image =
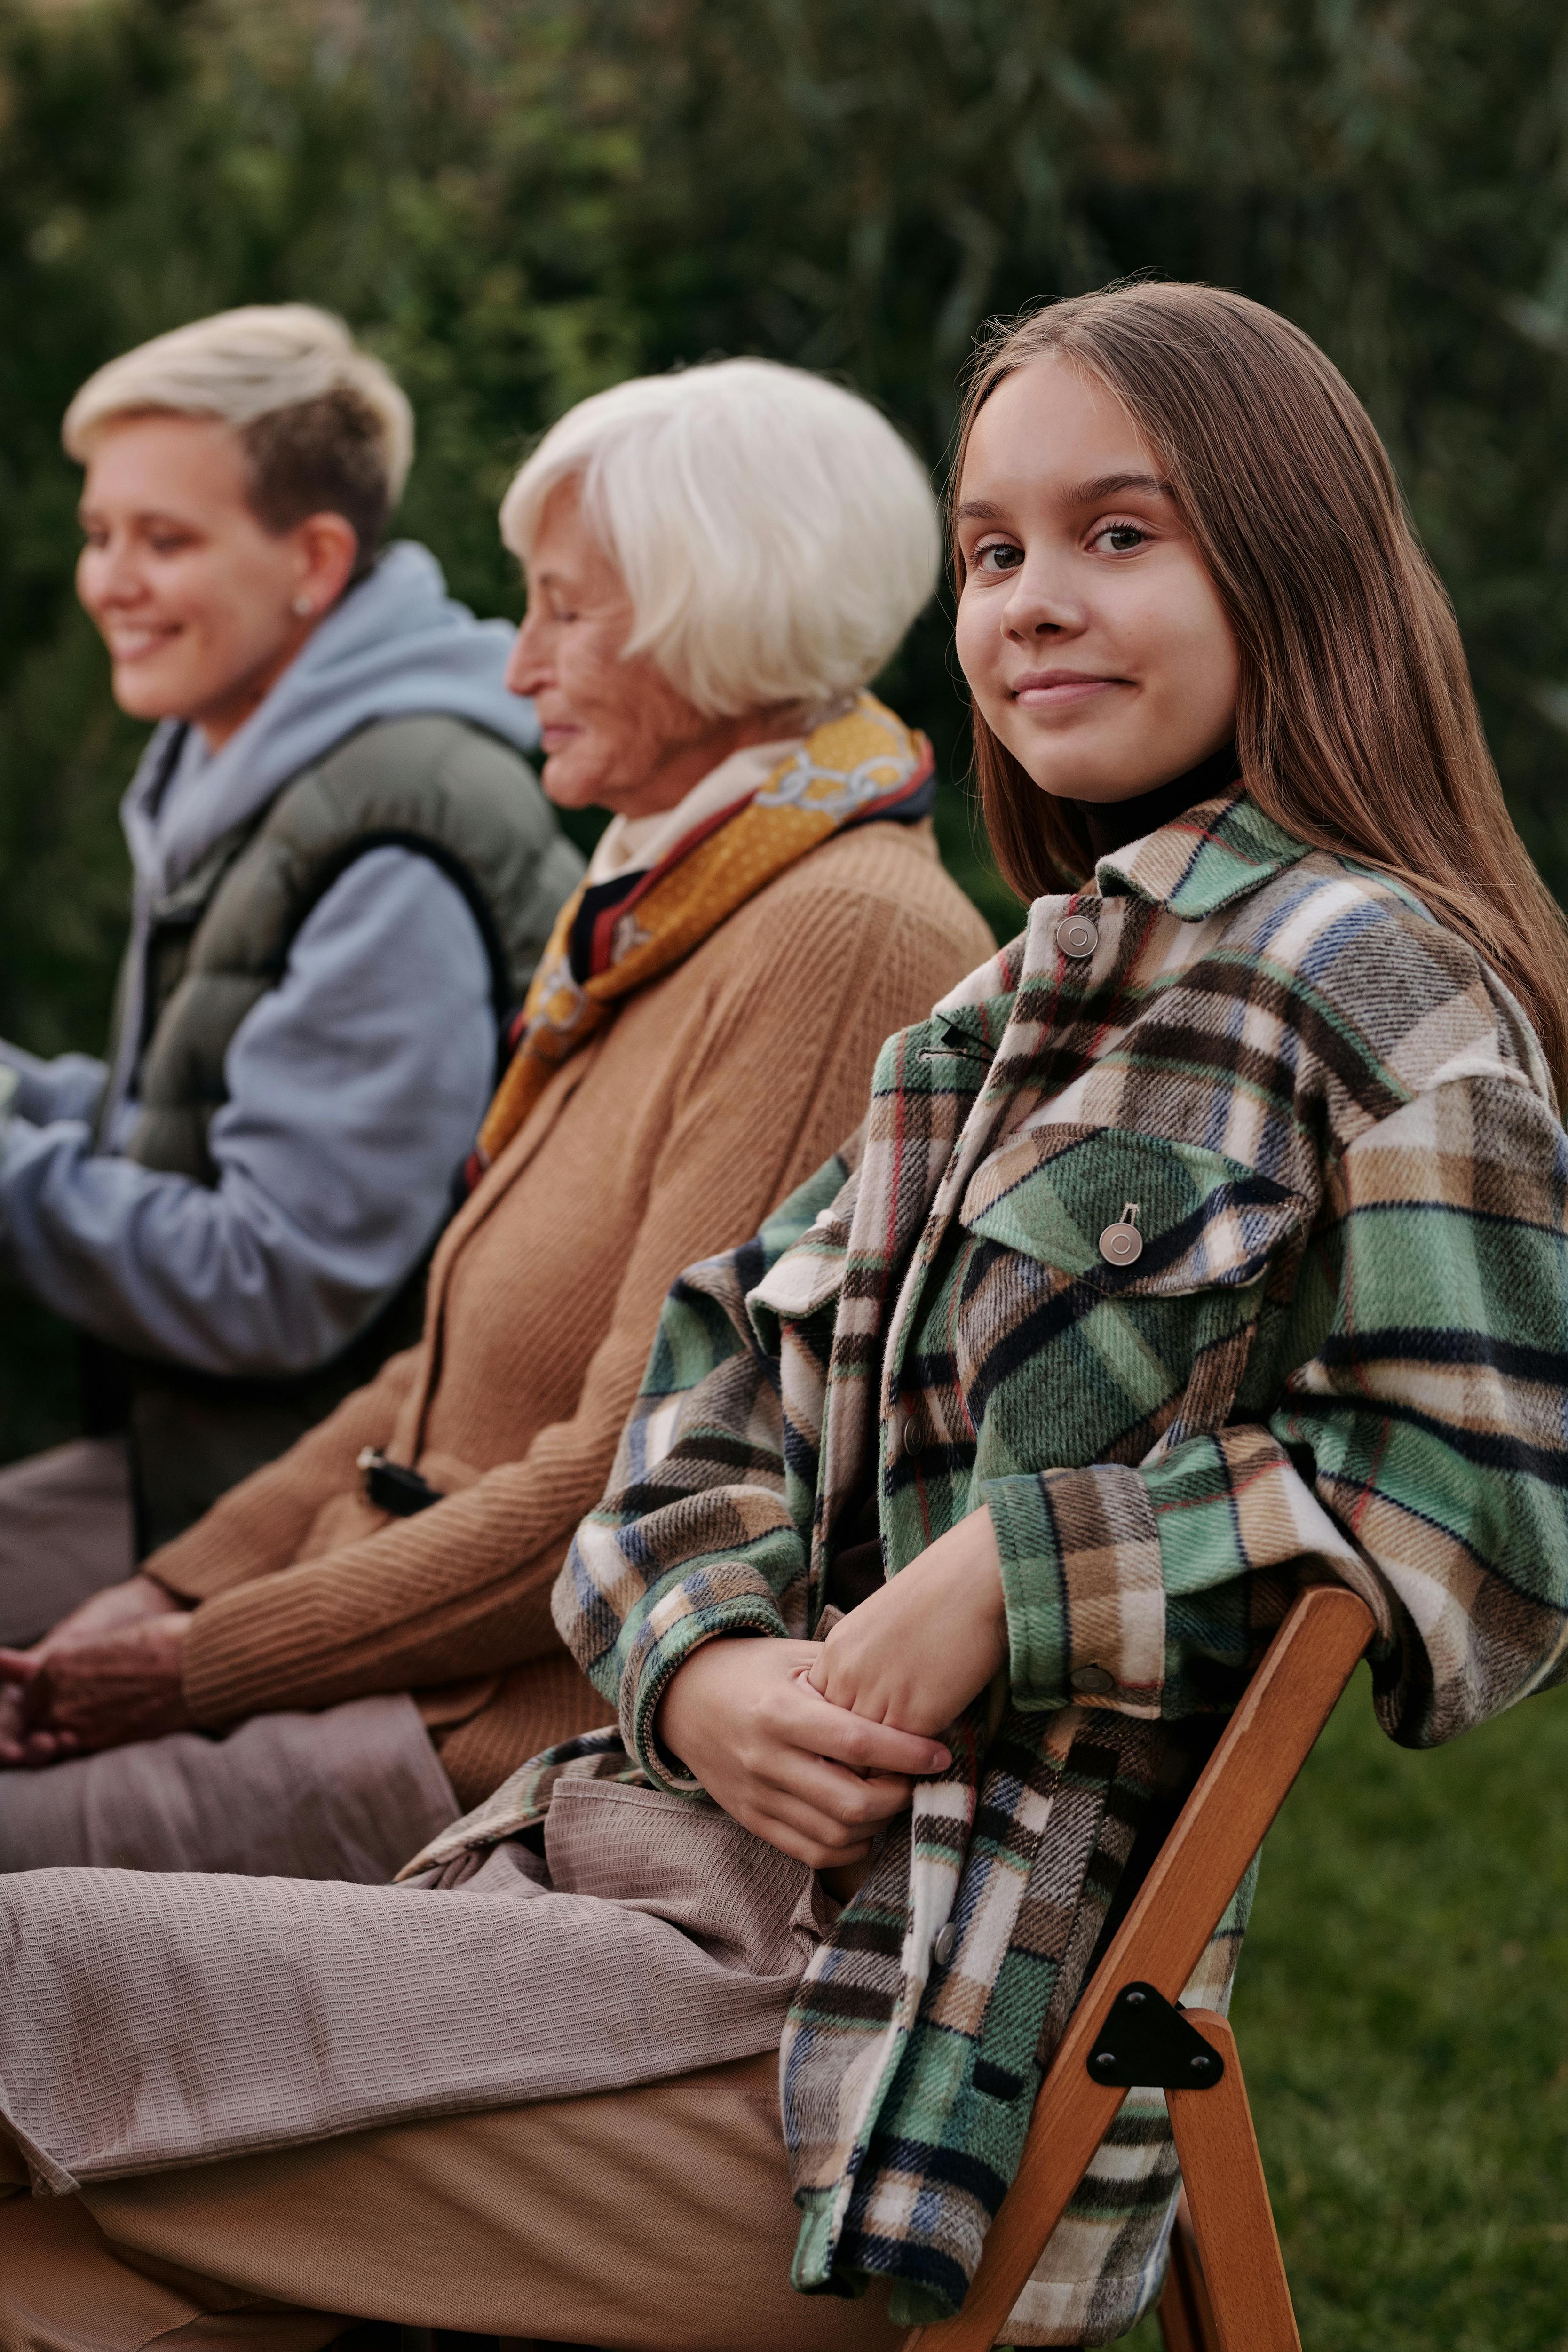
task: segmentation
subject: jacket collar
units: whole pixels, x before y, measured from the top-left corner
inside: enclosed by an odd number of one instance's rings
[[[1097,862],[1093,886],[1102,896],[1131,895],[1165,908],[1184,921],[1198,921],[1257,889],[1308,854],[1307,845],[1281,828],[1243,793],[1230,790],[1200,802],[1176,818]]]

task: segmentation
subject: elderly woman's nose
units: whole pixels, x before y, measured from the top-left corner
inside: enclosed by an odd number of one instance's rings
[[[548,674],[548,665],[543,656],[543,630],[533,615],[526,616],[517,634],[507,666],[505,682],[509,691],[519,696],[532,695],[544,682]]]

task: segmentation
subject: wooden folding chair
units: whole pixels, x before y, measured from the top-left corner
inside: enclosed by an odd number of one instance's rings
[[[1375,1622],[1366,1605],[1343,1586],[1312,1586],[1296,1599],[1076,2008],[1038,2096],[1018,2174],[993,2222],[963,2308],[955,2319],[914,2329],[902,2352],[989,2352],[1130,2086],[1163,2086],[1185,2185],[1159,2315],[1167,2352],[1300,2352],[1300,2342],[1234,2038],[1218,2012],[1179,2010],[1178,1997],[1371,1638]]]

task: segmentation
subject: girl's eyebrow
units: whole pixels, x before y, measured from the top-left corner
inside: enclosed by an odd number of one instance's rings
[[[1066,493],[1064,502],[1075,506],[1092,506],[1129,491],[1170,498],[1174,495],[1171,485],[1146,472],[1124,470],[1092,478],[1071,487]]]
[[[1175,498],[1171,484],[1142,470],[1127,470],[1110,473],[1065,487],[1060,495],[1060,503],[1070,508],[1093,507],[1124,493],[1133,492],[1169,499]],[[1006,520],[1005,509],[984,499],[968,499],[955,509],[955,522]]]

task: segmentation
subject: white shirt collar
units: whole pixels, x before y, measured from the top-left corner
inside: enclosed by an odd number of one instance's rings
[[[800,748],[805,737],[798,735],[769,742],[748,745],[730,755],[689,790],[674,808],[640,818],[615,815],[596,846],[586,877],[589,887],[617,878],[630,871],[646,871],[658,863],[695,826],[757,793],[778,769]]]

